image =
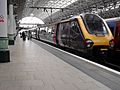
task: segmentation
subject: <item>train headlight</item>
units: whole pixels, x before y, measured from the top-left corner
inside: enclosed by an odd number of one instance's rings
[[[93,45],[94,44],[92,40],[88,39],[86,39],[85,44],[87,48],[91,48]]]
[[[110,40],[109,43],[111,48],[113,48],[115,44],[114,41],[115,40]]]

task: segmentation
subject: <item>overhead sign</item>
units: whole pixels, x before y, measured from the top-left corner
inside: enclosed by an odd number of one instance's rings
[[[4,16],[2,15],[0,15],[0,23],[3,23],[4,21]]]

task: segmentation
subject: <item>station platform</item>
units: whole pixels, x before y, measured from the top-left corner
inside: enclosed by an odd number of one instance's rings
[[[17,36],[16,41],[14,46],[10,46],[11,60],[9,63],[0,63],[0,90],[112,90],[111,88],[96,80],[90,76],[76,68],[69,64],[65,62],[65,61],[49,52],[41,47],[37,44],[35,44],[32,40],[28,40],[24,41],[20,38],[18,37]]]

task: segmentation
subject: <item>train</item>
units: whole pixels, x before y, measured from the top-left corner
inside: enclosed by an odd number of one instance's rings
[[[113,35],[114,39],[114,43],[115,43],[114,47],[114,51],[120,51],[120,17],[116,17],[118,18],[113,18],[105,19],[105,20],[107,23]]]
[[[32,37],[41,40],[45,40],[43,41],[49,42],[57,46],[58,46],[75,50],[85,53],[90,53],[88,54],[96,55],[97,52],[101,53],[105,52],[114,47],[114,38],[107,24],[104,19],[99,16],[99,15],[91,13],[85,13],[66,19],[50,24],[42,25],[36,29],[32,31]]]

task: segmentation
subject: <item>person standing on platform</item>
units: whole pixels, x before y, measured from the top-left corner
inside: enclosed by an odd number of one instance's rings
[[[28,31],[28,40],[31,40],[32,34],[31,36],[31,31]]]
[[[26,40],[26,36],[25,32],[22,32],[22,37],[24,42]]]

